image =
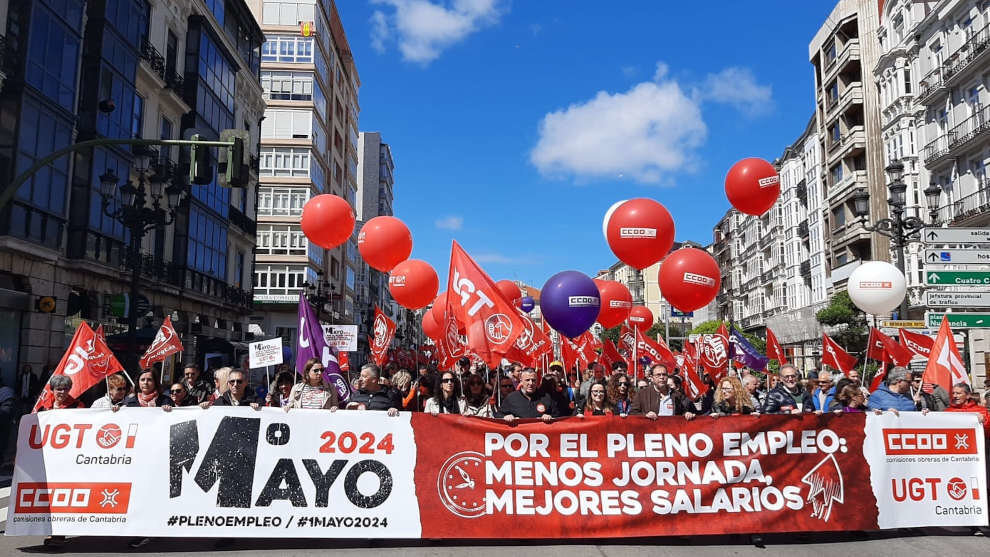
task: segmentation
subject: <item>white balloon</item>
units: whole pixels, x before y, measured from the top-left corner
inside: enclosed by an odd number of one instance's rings
[[[605,238],[606,242],[608,241],[607,232],[608,223],[612,215],[617,208],[628,200],[628,199],[622,200],[616,202],[609,208],[605,214],[602,225],[602,231]]]
[[[852,272],[847,282],[847,289],[852,302],[864,312],[875,315],[888,313],[898,307],[906,295],[906,281],[903,273],[890,263],[879,261],[868,261],[863,263]]]

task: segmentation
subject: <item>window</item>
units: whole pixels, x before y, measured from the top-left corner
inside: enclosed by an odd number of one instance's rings
[[[840,131],[840,127],[838,123],[836,123],[832,126],[830,136],[831,134],[832,144],[833,146],[841,141]]]
[[[234,128],[234,113],[235,77],[233,65],[209,36],[204,31],[200,36],[200,49],[198,59],[198,69],[200,85],[197,89],[196,110],[218,135],[221,130]]]
[[[235,259],[235,274],[233,282],[233,285],[238,288],[243,288],[243,281],[245,258],[245,252],[241,250],[238,250]]]
[[[828,65],[836,59],[837,55],[837,49],[834,41],[830,43],[826,49],[826,64]]]
[[[838,89],[838,84],[836,80],[829,86],[828,91],[828,103],[831,104],[837,102],[839,94]]]
[[[28,83],[67,111],[74,112],[76,96],[77,67],[81,39],[79,34],[43,4],[38,2],[32,15],[25,69],[25,78]],[[74,18],[70,23],[77,26],[80,8],[78,0],[70,0],[65,4],[69,14],[62,12],[62,16]]]
[[[904,90],[905,94],[911,94],[912,92],[911,73],[911,69],[908,67],[904,67]]]
[[[163,116],[161,119],[160,128],[160,139],[173,139],[172,135],[173,133],[173,123]],[[172,147],[167,145],[162,145],[160,148],[161,161],[171,160]]]
[[[166,40],[165,66],[167,77],[177,73],[178,41],[177,36],[168,28]]]
[[[225,21],[225,0],[205,0],[207,7],[215,17],[222,28]]]
[[[145,99],[135,92],[133,103],[132,121],[131,132],[131,137],[136,138],[141,138],[143,123],[144,100]]]
[[[830,173],[832,181],[832,185],[835,185],[841,182],[843,178],[842,164],[840,163],[830,169]]]
[[[290,224],[269,224],[258,226],[256,253],[262,255],[306,255],[308,247],[308,240],[298,225]]]
[[[62,120],[26,96],[21,112],[17,157],[17,174],[27,170],[39,159],[70,144],[72,135],[72,126],[66,121]],[[68,169],[70,157],[60,157],[31,176],[17,191],[18,199],[38,209],[60,216],[64,216],[68,182]],[[118,176],[127,176],[127,173],[118,172]]]
[[[304,187],[296,188],[288,187],[260,186],[258,192],[258,216],[301,216],[303,207],[309,198],[309,188]]]
[[[843,206],[839,206],[832,210],[832,225],[833,231],[837,230],[845,225],[846,221],[845,216],[845,211]]]
[[[313,37],[300,37],[284,35],[266,35],[266,41],[262,46],[262,61],[294,63],[313,63]]]
[[[262,146],[260,152],[260,176],[306,177],[310,175],[310,150],[306,148],[272,147]]]
[[[293,100],[306,101],[313,100],[313,74],[309,72],[290,72],[268,71],[261,71],[261,82],[264,92],[264,98],[278,100]]]
[[[278,1],[265,1],[263,5],[263,21],[266,24],[279,25],[296,25],[300,22],[315,22],[315,8],[313,0],[289,1],[282,0]]]
[[[227,228],[223,222],[203,211],[194,205],[190,211],[190,215],[188,235],[187,266],[192,269],[219,279],[226,280]]]
[[[257,300],[272,300],[276,296],[288,296],[297,297],[303,288],[303,282],[317,283],[318,278],[316,272],[307,266],[299,265],[255,265],[255,280],[254,295]]]
[[[281,139],[308,139],[313,137],[312,112],[308,110],[284,110],[270,109],[265,111],[265,118],[262,123],[262,138]]]

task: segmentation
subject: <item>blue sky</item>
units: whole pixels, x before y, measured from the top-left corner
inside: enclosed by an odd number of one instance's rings
[[[569,268],[592,274],[616,261],[601,233],[601,222],[606,209],[621,198],[650,197],[664,204],[674,216],[677,239],[710,243],[712,227],[729,207],[723,188],[724,175],[734,162],[749,155],[772,160],[802,133],[813,109],[813,79],[807,45],[834,5],[832,1],[686,2],[596,2],[552,0],[349,0],[337,2],[360,75],[360,130],[381,131],[396,163],[395,215],[409,225],[414,239],[413,256],[436,267],[444,290],[452,238],[457,240],[495,279],[521,279],[539,288],[552,274]]]

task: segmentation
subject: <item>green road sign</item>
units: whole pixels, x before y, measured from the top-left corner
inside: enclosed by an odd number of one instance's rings
[[[926,285],[939,286],[937,285],[956,286],[985,286],[990,287],[990,271],[928,271],[924,273]]]
[[[926,312],[926,321],[928,328],[937,330],[941,324],[943,315],[947,316],[951,328],[990,328],[990,313],[956,313]]]

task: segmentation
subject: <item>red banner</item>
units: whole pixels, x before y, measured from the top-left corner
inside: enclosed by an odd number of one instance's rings
[[[947,391],[951,391],[953,386],[962,383],[968,385],[970,384],[969,376],[955,342],[946,316],[944,316],[941,324],[923,376],[923,382],[942,386]]]
[[[785,354],[776,336],[768,326],[766,329],[766,354],[768,358],[775,360],[781,365],[786,365],[788,362]]]
[[[541,423],[520,423],[514,426],[465,418],[440,419],[414,413],[411,424],[419,442],[420,432],[430,432],[423,440],[430,448],[417,454],[416,478],[438,476],[437,481],[415,482],[421,516],[432,518],[423,522],[423,538],[599,538],[798,531],[872,530],[878,527],[878,509],[862,447],[865,439],[863,414],[839,416],[766,416],[689,422],[679,418],[661,419],[662,424],[642,419],[606,417],[560,421],[551,428]]]
[[[52,375],[66,375],[72,378],[72,386],[69,395],[76,400],[80,395],[109,375],[124,370],[122,366],[111,351],[104,340],[95,333],[86,322],[81,322],[66,351]],[[51,408],[54,394],[48,382],[35,405],[34,412],[43,407]]]
[[[916,355],[928,358],[934,344],[934,339],[927,335],[913,332],[900,328],[899,331],[900,344]]]
[[[827,334],[823,334],[823,346],[822,363],[840,371],[847,376],[849,372],[857,363],[857,358],[849,354],[833,340]]]
[[[387,317],[376,304],[373,325],[373,336],[370,346],[371,354],[373,359],[377,365],[384,366],[388,358],[388,349],[396,331],[396,323]]]
[[[183,352],[183,345],[171,322],[170,316],[166,316],[155,338],[139,361],[139,366],[143,369],[151,367],[155,363],[164,361],[170,356],[177,353]]]

